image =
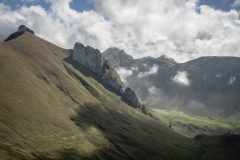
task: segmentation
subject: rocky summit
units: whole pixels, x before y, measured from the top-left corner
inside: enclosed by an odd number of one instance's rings
[[[20,25],[17,32],[15,32],[10,35],[9,36],[5,41],[5,42],[8,41],[9,41],[16,38],[21,35],[25,32],[28,32],[34,35],[34,31],[30,29],[24,25]]]
[[[28,33],[34,34],[34,31],[30,29],[24,25],[20,25],[18,29],[18,32],[25,31],[30,32]]]

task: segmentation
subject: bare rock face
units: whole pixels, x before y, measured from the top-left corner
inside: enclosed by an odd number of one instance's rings
[[[123,95],[124,99],[125,98],[133,104],[136,108],[140,108],[141,110],[142,107],[134,91],[128,87],[125,91]]]
[[[100,75],[104,83],[111,87],[119,93],[126,99],[132,103],[134,107],[139,108],[141,109],[142,107],[134,91],[133,91],[129,88],[125,89],[124,83],[122,82],[120,77],[116,71],[107,60],[105,60],[99,50],[93,48],[89,46],[86,47],[82,44],[77,42],[74,47],[72,54],[72,58],[96,73]]]
[[[18,29],[18,32],[25,31],[29,32],[30,33],[34,34],[34,31],[30,29],[24,25],[20,25]]]
[[[103,75],[102,74],[103,57],[99,50],[93,48],[89,46],[86,47],[82,44],[77,42],[74,47],[73,52],[73,56],[72,54],[73,59],[77,61],[85,66],[89,68],[93,71],[99,74],[99,75]]]
[[[118,74],[113,68],[109,62],[104,60],[102,55],[99,50],[93,48],[89,46],[85,47],[84,45],[80,43],[76,43],[73,50],[72,57],[72,58],[85,66],[101,76],[104,83],[110,86],[122,95],[124,93],[125,87]]]
[[[120,76],[118,74],[115,70],[107,60],[104,60],[103,67],[103,71],[102,80],[107,84],[113,88],[114,88],[122,95],[124,93],[125,87],[122,81],[121,80]]]

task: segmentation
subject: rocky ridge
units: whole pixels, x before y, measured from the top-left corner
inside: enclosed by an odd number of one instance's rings
[[[72,58],[88,68],[99,75],[100,75],[104,83],[108,85],[118,92],[124,98],[132,103],[134,107],[139,108],[141,109],[142,107],[135,93],[132,89],[128,88],[125,91],[125,87],[123,82],[122,82],[120,77],[116,71],[111,65],[108,60],[105,60],[102,55],[98,49],[95,49],[89,46],[85,47],[82,43],[77,42],[74,47],[73,51]]]

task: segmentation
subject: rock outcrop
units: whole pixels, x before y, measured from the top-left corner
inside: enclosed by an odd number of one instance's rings
[[[18,32],[25,31],[29,32],[30,33],[34,34],[34,31],[30,29],[24,25],[20,25],[18,29]]]
[[[121,80],[120,76],[118,74],[115,70],[107,60],[104,60],[103,67],[103,71],[102,80],[107,84],[116,90],[122,95],[124,93],[125,87],[122,81]]]
[[[5,42],[8,41],[9,41],[16,38],[24,33],[25,31],[30,33],[33,34],[34,34],[34,31],[30,29],[24,25],[20,25],[17,32],[15,32],[10,35],[9,36],[5,41]]]
[[[73,52],[72,58],[85,66],[89,68],[100,75],[104,74],[103,73],[102,67],[103,65],[103,57],[99,50],[97,49],[95,49],[89,46],[86,47],[82,44],[78,42],[77,42],[74,47]]]
[[[125,91],[123,95],[123,97],[127,99],[129,101],[135,106],[133,107],[140,108],[141,110],[142,107],[134,91],[128,87]]]
[[[89,46],[85,47],[82,43],[77,42],[74,47],[73,51],[72,52],[72,58],[93,71],[99,75],[100,75],[104,83],[111,87],[115,90],[127,100],[131,102],[135,108],[139,108],[141,109],[142,107],[135,93],[132,89],[128,88],[125,91],[125,87],[123,82],[122,82],[120,77],[116,71],[111,65],[108,60],[105,60],[102,55],[98,49],[95,49]]]
[[[113,68],[109,62],[103,58],[103,56],[98,49],[95,49],[89,46],[86,47],[82,44],[77,42],[74,47],[73,51],[72,58],[101,76],[104,83],[110,86],[122,95],[124,93],[125,87],[118,74]]]

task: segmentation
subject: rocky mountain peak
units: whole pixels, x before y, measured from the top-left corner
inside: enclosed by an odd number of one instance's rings
[[[15,32],[10,35],[9,36],[5,41],[5,42],[8,41],[9,41],[16,38],[21,35],[25,32],[28,32],[34,35],[35,35],[33,30],[30,29],[24,25],[20,25],[17,32]]]
[[[74,47],[73,51],[73,55],[72,56],[74,60],[76,60],[85,66],[89,68],[93,71],[99,74],[100,75],[104,74],[103,73],[102,67],[103,63],[103,57],[99,50],[97,49],[95,49],[89,46],[86,47],[82,44],[78,42],[77,42]]]
[[[117,48],[108,48],[107,50],[102,53],[105,58],[111,63],[114,68],[119,67],[120,67],[131,64],[133,60],[133,57],[130,55],[124,52],[124,50],[120,50]]]
[[[18,29],[18,32],[25,31],[29,32],[30,33],[34,34],[34,31],[30,29],[24,25],[20,25]]]

